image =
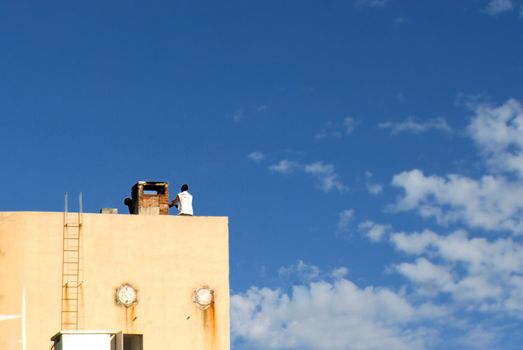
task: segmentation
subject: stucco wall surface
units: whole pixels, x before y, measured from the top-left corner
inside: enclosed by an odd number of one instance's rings
[[[228,219],[224,217],[153,216],[100,214],[83,214],[81,278],[83,282],[80,292],[80,328],[88,330],[110,330],[144,334],[144,349],[206,349],[229,350],[229,276],[228,253]],[[22,294],[25,289],[26,315],[25,319],[26,349],[48,350],[51,345],[49,338],[61,329],[61,301],[63,213],[35,212],[0,212],[0,350],[22,349],[23,318],[7,319],[6,315],[22,315]],[[138,289],[138,302],[134,307],[126,308],[115,303],[115,289],[123,283],[129,283]],[[193,291],[204,284],[215,292],[215,303],[208,310],[201,310],[193,301]],[[69,214],[69,221],[75,221],[75,214]]]

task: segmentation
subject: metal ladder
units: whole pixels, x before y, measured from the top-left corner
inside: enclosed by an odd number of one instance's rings
[[[82,281],[80,277],[80,266],[82,262],[81,245],[83,223],[82,202],[82,193],[79,194],[79,210],[77,214],[72,213],[69,216],[68,209],[68,195],[66,192],[65,197],[65,206],[63,220],[63,248],[62,271],[62,283],[61,322],[61,330],[78,330],[79,324],[79,298]],[[73,215],[73,219],[69,218]]]

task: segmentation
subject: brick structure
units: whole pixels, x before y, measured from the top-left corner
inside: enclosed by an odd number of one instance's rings
[[[169,205],[168,182],[139,181],[132,188],[132,198],[126,198],[125,203],[129,208],[130,214],[147,215],[169,215]]]

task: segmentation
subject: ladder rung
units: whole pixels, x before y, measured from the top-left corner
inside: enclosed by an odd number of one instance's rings
[[[80,223],[67,223],[63,226],[68,227],[80,227],[83,225]]]

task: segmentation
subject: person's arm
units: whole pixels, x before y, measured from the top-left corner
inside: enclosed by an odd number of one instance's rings
[[[177,208],[178,208],[177,202],[178,203],[180,201],[178,195],[177,195],[175,199],[169,204],[169,207],[173,207],[173,206]]]

